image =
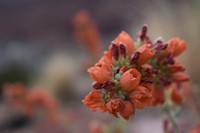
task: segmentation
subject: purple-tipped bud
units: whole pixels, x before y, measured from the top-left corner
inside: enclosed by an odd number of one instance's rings
[[[146,24],[144,25],[143,25],[140,32],[138,36],[143,42],[145,38],[146,38],[147,32],[148,29]]]
[[[93,88],[99,90],[97,89],[102,89],[102,85],[104,85],[102,83],[94,82],[92,84]]]
[[[126,47],[125,46],[121,41],[119,47],[120,48],[120,52],[122,57],[126,58]]]
[[[166,86],[171,84],[171,81],[166,77],[161,77],[160,79],[163,85]]]
[[[158,43],[154,44],[154,49],[158,51],[165,50],[167,48],[167,44],[163,44],[162,42],[156,42]]]
[[[145,40],[147,44],[152,44],[152,43],[151,39],[147,36],[146,36]]]
[[[171,52],[167,54],[163,60],[163,63],[166,64],[174,64],[175,62],[174,58],[172,53]]]
[[[132,64],[136,63],[139,57],[140,53],[140,51],[139,53],[138,51],[134,53],[131,57],[130,64]]]
[[[115,86],[115,83],[113,81],[109,80],[107,80],[107,82],[106,80],[102,86],[102,88],[106,89],[110,89]]]
[[[157,40],[156,43],[161,43],[162,45],[163,41],[161,40]]]
[[[140,82],[143,83],[153,83],[153,78],[148,77],[144,77],[143,79],[142,77]]]
[[[118,47],[116,44],[112,43],[112,46],[111,51],[112,55],[116,61],[117,59],[118,61],[119,56],[119,52]]]
[[[157,69],[153,68],[147,68],[145,71],[149,73],[155,74],[159,74],[159,71]]]

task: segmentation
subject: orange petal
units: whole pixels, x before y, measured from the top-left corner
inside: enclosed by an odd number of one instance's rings
[[[173,80],[176,82],[183,82],[191,80],[190,79],[190,78],[187,74],[180,72],[176,72],[178,73],[174,73],[173,76]]]
[[[135,111],[135,107],[134,106],[131,102],[127,101],[126,102],[125,100],[123,109],[119,112],[122,117],[127,120],[129,119],[129,117],[133,115]]]
[[[174,88],[171,94],[171,98],[173,102],[179,105],[182,103],[182,96],[179,91],[175,88],[175,90]]]
[[[123,74],[120,79],[120,84],[122,88],[123,89],[127,91],[129,91],[133,89],[139,84],[141,76],[140,72],[136,69],[130,69],[128,70],[124,73]]]
[[[169,66],[170,73],[171,72],[173,73],[177,72],[181,72],[185,70],[185,69],[181,64],[180,62],[176,60],[174,64]]]
[[[178,38],[173,38],[168,41],[168,45],[166,49],[165,50],[166,53],[172,52],[173,56],[177,56],[181,54],[182,52],[186,50],[187,47],[186,42]]]
[[[98,109],[103,112],[107,111],[107,109],[104,102],[102,98],[103,98],[103,96],[102,92],[93,90],[85,97],[86,98],[81,101],[86,105],[93,111],[96,111],[94,110]]]
[[[142,85],[138,86],[133,90],[129,93],[129,97],[132,102],[133,104],[134,102],[135,107],[139,109],[143,109],[145,106],[149,106],[153,104],[152,103],[154,99],[153,94],[153,90],[152,86],[147,85],[145,86],[140,86]]]
[[[140,53],[138,60],[137,61],[138,64],[143,64],[149,60],[153,55],[154,57],[155,52],[154,54],[154,51],[150,48],[151,44],[145,44],[143,45],[136,50]]]
[[[112,41],[116,44],[119,45],[120,41],[121,42],[125,45],[127,53],[127,54],[131,55],[133,53],[134,49],[134,42],[130,35],[126,32],[124,31],[123,31]],[[111,44],[109,47],[109,51],[111,51]]]

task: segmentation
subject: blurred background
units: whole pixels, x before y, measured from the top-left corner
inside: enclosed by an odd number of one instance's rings
[[[200,76],[200,47],[199,43],[200,27],[200,0],[153,0],[149,1],[133,0],[94,0],[72,0],[0,0],[0,98],[0,133],[90,133],[92,128],[104,127],[106,130],[106,125],[113,127],[120,123],[113,123],[113,117],[105,113],[91,112],[81,101],[91,88],[92,80],[85,69],[95,63],[103,53],[110,43],[122,30],[126,31],[136,40],[137,34],[140,28],[143,24],[147,24],[149,28],[149,36],[154,39],[161,35],[166,41],[173,37],[179,37],[187,41],[188,47],[185,53],[181,55],[180,59],[187,69],[186,73],[191,76],[192,82],[193,93],[199,96]],[[154,108],[149,108],[136,112],[135,116],[126,124],[125,133],[146,133],[154,127],[154,133],[162,133],[162,123],[164,118],[158,110]],[[187,121],[180,122],[180,126],[187,127],[186,133],[193,127],[198,118],[190,111],[187,110],[183,113],[187,114]],[[82,36],[85,31],[88,36],[95,35],[93,39]],[[30,99],[32,106],[24,99]],[[87,39],[91,40],[89,47]],[[99,43],[93,45],[94,41]],[[84,31],[84,28],[89,30]]]

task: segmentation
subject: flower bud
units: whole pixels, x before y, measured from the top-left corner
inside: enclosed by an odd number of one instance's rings
[[[107,80],[107,82],[106,80],[102,86],[102,88],[106,89],[110,89],[115,86],[115,83],[113,81],[109,80]]]
[[[102,89],[102,85],[104,85],[102,83],[94,82],[93,81],[92,85],[94,89]]]
[[[139,34],[138,36],[143,42],[145,40],[147,32],[148,29],[146,24],[144,25],[143,25]]]
[[[137,62],[138,59],[140,55],[140,52],[135,52],[131,57],[130,63],[131,65]]]
[[[144,77],[143,79],[142,77],[140,82],[143,83],[153,83],[153,78],[148,77]]]
[[[111,51],[112,55],[116,61],[117,59],[118,61],[119,56],[119,52],[118,47],[116,44],[112,43],[112,46]]]
[[[126,58],[126,47],[125,46],[121,41],[119,46],[121,55],[123,58]]]
[[[136,69],[130,69],[128,70],[124,73],[123,74],[120,79],[120,83],[122,88],[123,89],[127,91],[133,90],[137,85],[138,87],[138,85],[140,81],[141,76],[140,72]]]

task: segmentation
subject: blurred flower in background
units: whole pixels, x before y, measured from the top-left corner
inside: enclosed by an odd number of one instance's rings
[[[102,50],[102,46],[99,32],[95,22],[94,21],[90,16],[89,12],[88,12],[85,10],[80,10],[80,11],[76,13],[73,19],[74,36],[76,40],[77,40],[84,45],[87,49],[89,53],[89,60],[95,60],[99,57],[100,53]]]

